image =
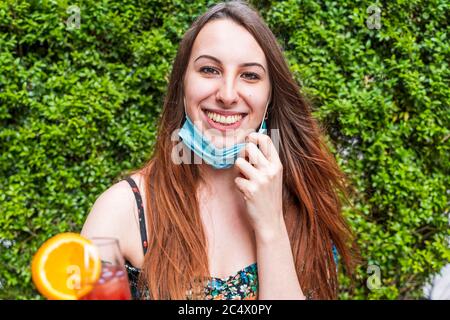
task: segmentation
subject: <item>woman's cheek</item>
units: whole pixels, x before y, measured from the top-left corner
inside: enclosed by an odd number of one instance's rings
[[[214,95],[217,89],[217,79],[210,79],[195,77],[193,77],[189,85],[188,84],[189,89],[189,93],[192,100],[199,102],[206,99],[211,96]]]
[[[243,95],[247,99],[246,103],[250,108],[255,122],[259,122],[262,120],[267,102],[266,96],[267,94],[262,90],[252,90],[248,89]]]

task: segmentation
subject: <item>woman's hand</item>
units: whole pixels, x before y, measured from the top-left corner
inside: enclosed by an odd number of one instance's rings
[[[264,134],[253,132],[246,138],[248,142],[239,155],[235,163],[235,165],[244,177],[238,177],[234,180],[238,188],[243,195],[245,200],[249,219],[254,229],[257,240],[266,241],[270,241],[275,237],[280,236],[285,230],[285,226],[283,217],[282,198],[282,184],[283,170],[281,162],[276,149],[270,137]],[[250,161],[245,160],[246,155]]]

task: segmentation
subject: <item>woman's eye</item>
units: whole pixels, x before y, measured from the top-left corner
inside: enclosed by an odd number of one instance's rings
[[[200,72],[208,74],[215,74],[215,75],[219,74],[219,71],[213,67],[210,66],[200,67]],[[260,78],[258,74],[251,72],[246,72],[242,74],[243,77],[248,80],[259,80]]]
[[[207,66],[206,67],[202,67],[200,70],[201,72],[206,73],[214,74],[218,74],[218,72],[215,68]]]
[[[243,77],[249,80],[256,80],[260,79],[259,75],[258,75],[255,73],[247,72],[242,74]]]

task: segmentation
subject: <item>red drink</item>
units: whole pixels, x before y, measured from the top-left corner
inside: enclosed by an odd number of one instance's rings
[[[124,265],[124,260],[121,253],[118,239],[105,237],[101,238],[95,237],[90,239],[98,250],[102,263],[102,268],[100,278],[93,285],[92,291],[82,297],[81,300],[131,300],[131,295],[128,281],[128,277]]]
[[[82,298],[82,300],[130,300],[131,298],[130,290],[128,282],[128,278],[123,268],[118,266],[102,266],[102,273],[100,278],[94,286],[93,290]]]

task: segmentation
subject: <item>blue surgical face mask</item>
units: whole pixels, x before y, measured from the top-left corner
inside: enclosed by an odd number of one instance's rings
[[[185,111],[186,119],[178,135],[186,146],[207,163],[216,169],[226,169],[232,167],[239,153],[246,143],[234,144],[233,146],[226,148],[218,148],[205,136],[202,133],[192,122]],[[267,129],[265,120],[263,120],[258,131],[260,133],[267,134]],[[266,105],[266,110],[264,115],[267,111],[268,102]]]

